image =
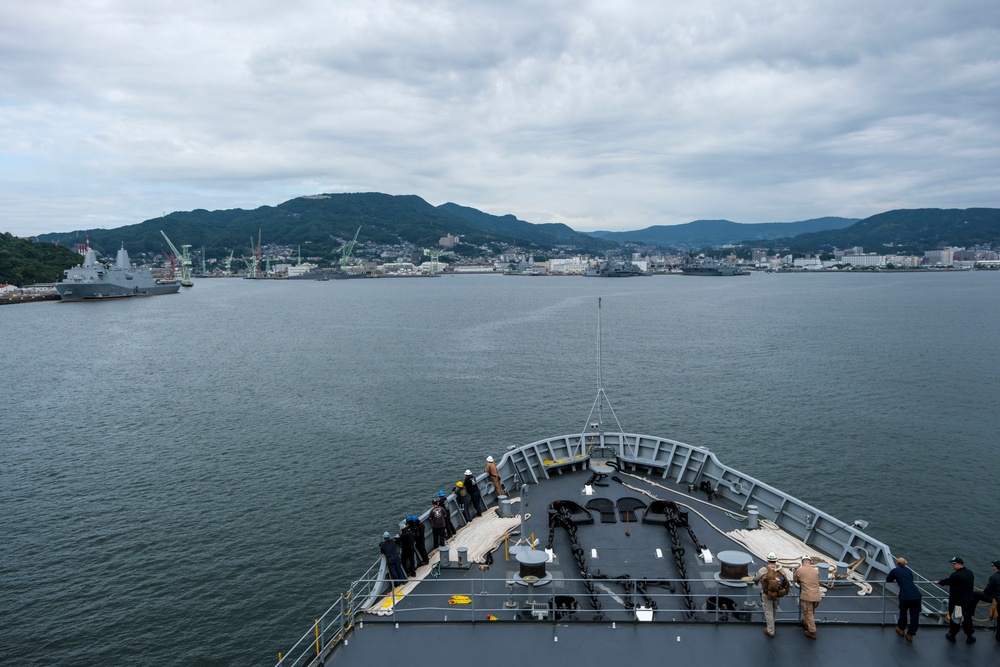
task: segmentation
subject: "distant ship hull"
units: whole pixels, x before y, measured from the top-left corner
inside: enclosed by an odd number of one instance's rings
[[[598,267],[593,267],[582,273],[586,277],[608,277],[612,278],[642,276],[644,271],[630,262],[618,262],[614,263],[606,261],[599,263]]]
[[[155,284],[151,286],[143,286],[135,285],[130,287],[111,284],[81,284],[61,283],[57,284],[56,289],[62,301],[76,301],[127,298],[151,296],[178,293],[181,284],[174,282]]]
[[[681,267],[684,275],[708,276],[737,276],[748,275],[748,272],[738,267],[732,265],[716,264],[705,264],[701,265],[693,265]]]

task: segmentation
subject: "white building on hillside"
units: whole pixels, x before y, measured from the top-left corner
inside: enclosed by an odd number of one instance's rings
[[[588,263],[588,259],[580,256],[576,256],[571,258],[555,258],[548,261],[548,273],[573,274],[581,274],[586,270]]]
[[[845,264],[861,267],[884,267],[886,263],[886,256],[873,253],[866,253],[864,254],[845,254],[840,261]]]
[[[301,276],[319,267],[317,264],[307,263],[301,263],[297,265],[288,266],[287,270],[287,274],[289,278],[297,276]]]

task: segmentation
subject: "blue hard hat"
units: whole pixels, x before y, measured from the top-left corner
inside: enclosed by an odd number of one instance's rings
[[[383,535],[384,538],[388,538],[391,536],[389,532],[387,531],[385,531]]]
[[[443,490],[439,490],[438,495],[439,497],[443,497],[447,495],[445,493]]]

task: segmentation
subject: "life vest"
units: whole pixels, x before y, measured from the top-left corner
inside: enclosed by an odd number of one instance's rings
[[[775,600],[787,595],[790,589],[790,583],[787,577],[780,567],[773,569],[769,567],[761,579],[762,590],[769,599]]]

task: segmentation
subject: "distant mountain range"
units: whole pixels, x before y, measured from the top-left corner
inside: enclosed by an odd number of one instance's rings
[[[893,253],[918,253],[947,246],[968,247],[984,244],[1000,250],[1000,209],[988,208],[964,209],[905,209],[889,211],[872,216],[844,229],[819,231],[802,234],[770,244],[775,247],[784,247],[793,252],[803,253],[826,249],[862,246],[866,252]]]
[[[579,233],[562,224],[534,224],[519,220],[512,215],[498,216],[450,203],[436,207],[413,195],[396,196],[378,193],[306,195],[272,207],[266,206],[250,210],[238,209],[211,211],[201,209],[188,212],[174,212],[162,217],[110,230],[96,229],[40,235],[39,240],[68,245],[90,239],[91,246],[105,254],[113,253],[123,242],[132,254],[159,253],[164,244],[161,229],[177,244],[189,244],[196,249],[205,248],[209,257],[228,256],[229,252],[249,253],[260,235],[263,243],[290,246],[300,245],[311,255],[330,255],[358,232],[358,244],[388,245],[408,243],[421,247],[438,247],[439,239],[450,234],[461,237],[466,246],[459,246],[456,250],[479,254],[478,246],[501,248],[514,245],[542,251],[565,245],[586,252],[600,252],[617,247],[616,243]]]
[[[593,236],[622,243],[641,243],[645,245],[679,248],[696,248],[793,237],[805,233],[844,229],[858,222],[857,218],[824,217],[804,221],[784,223],[775,222],[753,223],[739,223],[727,220],[698,220],[683,224],[668,226],[653,226],[641,230],[621,232],[600,231],[589,233]]]
[[[578,252],[596,255],[622,250],[624,246],[648,246],[656,250],[691,250],[736,243],[802,253],[862,245],[867,251],[923,251],[946,245],[965,246],[988,243],[1000,248],[1000,209],[918,209],[890,211],[862,220],[838,217],[827,217],[788,223],[739,223],[726,220],[699,220],[675,226],[655,226],[636,231],[580,233],[563,224],[535,224],[510,215],[498,216],[453,203],[434,206],[414,195],[398,196],[376,193],[314,195],[295,198],[278,205],[248,210],[241,209],[179,212],[111,230],[97,229],[40,235],[39,240],[71,245],[89,238],[92,246],[104,255],[112,255],[122,243],[133,256],[160,254],[165,244],[159,231],[163,229],[176,245],[189,244],[196,251],[204,247],[207,258],[250,253],[260,233],[264,245],[301,246],[304,256],[334,257],[341,246],[358,234],[359,247],[408,243],[423,248],[437,247],[440,238],[452,234],[464,241],[454,250],[458,253],[476,257],[516,245],[538,254]]]

